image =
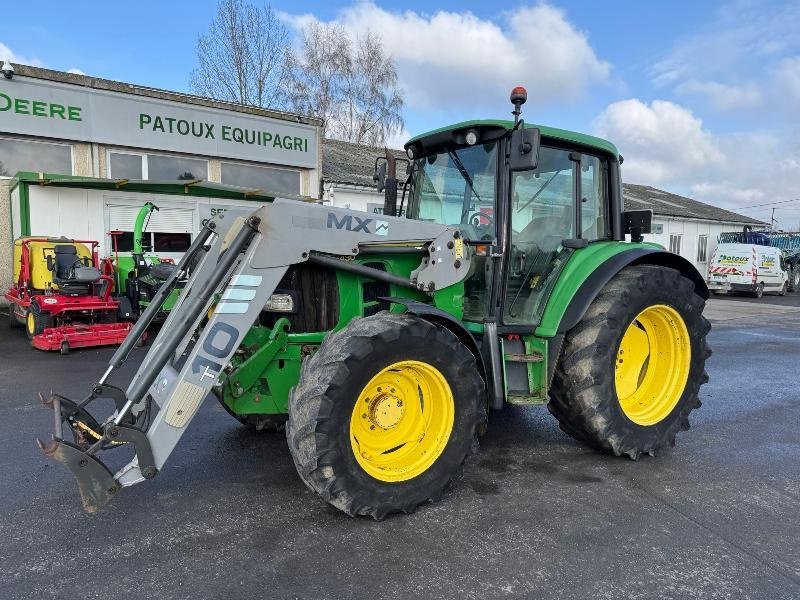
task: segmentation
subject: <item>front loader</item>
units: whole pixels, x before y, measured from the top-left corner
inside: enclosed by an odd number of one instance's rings
[[[398,204],[393,168],[377,175],[388,191],[383,216],[280,198],[250,213],[227,211],[206,225],[83,400],[75,402],[55,393],[44,401],[54,409],[56,431],[51,442],[38,441],[44,454],[62,463],[76,478],[85,510],[95,512],[124,488],[157,476],[210,390],[234,417],[256,428],[285,426],[289,449],[301,479],[322,498],[350,515],[369,515],[379,519],[392,512],[407,512],[440,496],[478,446],[489,412],[510,404],[546,404],[565,432],[596,449],[632,459],[670,447],[696,407],[705,375],[707,320],[701,315],[708,293],[701,275],[685,260],[641,239],[649,229],[650,213],[622,211],[620,155],[610,142],[562,130],[525,124],[519,117],[526,91],[517,87],[512,93],[514,121],[469,121],[418,136],[405,144],[411,167]],[[108,382],[190,265],[193,273],[127,389]],[[112,398],[116,409],[103,421],[91,415],[89,405],[99,398]],[[114,471],[109,465],[114,453],[133,454]]]

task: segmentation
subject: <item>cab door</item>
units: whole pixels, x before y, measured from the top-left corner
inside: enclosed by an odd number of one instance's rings
[[[506,268],[503,315],[503,330],[505,334],[501,340],[505,369],[506,399],[513,403],[538,403],[546,400],[547,346],[545,341],[533,336],[533,328],[539,323],[554,285],[572,255],[593,241],[609,238],[609,164],[606,158],[553,147],[541,146],[536,169],[512,173],[510,185],[510,253]]]
[[[591,242],[609,237],[608,216],[609,192],[608,162],[605,158],[552,147],[541,146],[537,168],[529,171],[515,172],[511,176],[510,237],[510,251],[506,274],[503,324],[538,325],[551,291],[563,268],[576,249]]]

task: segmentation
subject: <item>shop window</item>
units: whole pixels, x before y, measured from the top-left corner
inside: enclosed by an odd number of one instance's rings
[[[109,158],[108,176],[117,179],[141,179],[158,181],[191,180],[208,180],[208,160],[177,156],[150,154],[140,154],[129,152],[110,151],[108,154]]]
[[[68,175],[73,175],[72,160],[72,146],[63,144],[57,144],[5,138],[0,138],[0,177],[12,177],[19,171],[41,172]]]
[[[109,167],[111,176],[118,179],[133,179],[135,180],[144,179],[143,172],[143,155],[111,152],[109,154]]]
[[[703,234],[698,236],[698,242],[697,263],[703,263],[707,262],[707,248],[708,234]]]
[[[188,233],[172,232],[153,232],[153,250],[155,253],[164,252],[186,252],[189,248],[191,244],[191,235]]]
[[[147,155],[147,179],[152,180],[192,180],[197,179],[204,180],[208,180],[208,162],[200,159],[194,159],[176,156],[156,155]]]
[[[251,165],[221,162],[221,183],[235,186],[259,189],[265,194],[284,195],[300,195],[300,171]]]

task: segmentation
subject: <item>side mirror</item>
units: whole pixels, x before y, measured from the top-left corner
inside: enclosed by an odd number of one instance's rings
[[[536,168],[538,160],[538,154],[540,139],[540,131],[535,128],[526,128],[522,126],[512,131],[510,142],[509,167],[509,171],[516,171],[531,170]]]
[[[653,211],[649,209],[641,210],[623,211],[622,217],[623,234],[630,234],[633,242],[639,242],[643,241],[642,235],[651,233],[652,229],[652,221]]]

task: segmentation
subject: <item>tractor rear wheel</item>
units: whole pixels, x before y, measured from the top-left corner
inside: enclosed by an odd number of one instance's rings
[[[654,455],[664,447],[673,446],[678,432],[689,428],[688,414],[701,405],[698,395],[700,386],[709,380],[704,368],[710,352],[705,339],[711,325],[702,315],[704,301],[695,291],[693,282],[675,270],[663,267],[644,265],[625,268],[609,282],[591,304],[581,322],[567,333],[561,359],[556,369],[548,407],[566,433],[593,447],[618,456],[625,455],[635,460],[643,453]]]
[[[451,331],[411,315],[384,313],[354,320],[343,329],[329,335],[316,353],[304,361],[299,382],[290,395],[286,436],[298,473],[307,486],[331,504],[350,515],[369,515],[378,520],[393,512],[411,512],[420,504],[438,499],[448,484],[461,473],[466,458],[478,449],[478,431],[486,422],[486,389],[473,355]]]
[[[32,340],[37,335],[41,334],[45,329],[53,327],[53,318],[50,313],[42,312],[32,303],[26,315],[26,331],[28,338]]]

